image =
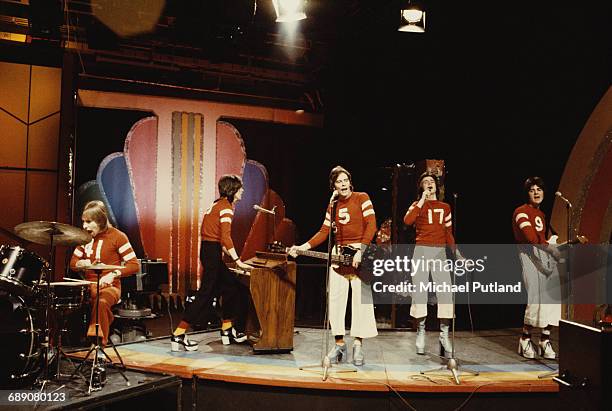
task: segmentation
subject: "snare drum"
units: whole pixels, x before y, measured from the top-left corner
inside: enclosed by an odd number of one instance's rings
[[[43,273],[48,265],[45,260],[34,253],[18,246],[8,246],[2,245],[0,248],[0,289],[6,290],[15,295],[25,295],[29,296],[33,294],[35,285],[44,277]]]
[[[2,365],[0,369],[0,388],[12,387],[31,382],[40,372],[42,364],[41,346],[42,334],[40,330],[40,324],[36,324],[36,309],[30,309],[21,297],[8,294],[4,291],[0,291],[0,337],[2,341]]]
[[[75,310],[83,306],[89,301],[90,293],[89,284],[76,283],[72,282],[52,282],[50,285],[50,304],[52,308],[56,310],[69,311]]]

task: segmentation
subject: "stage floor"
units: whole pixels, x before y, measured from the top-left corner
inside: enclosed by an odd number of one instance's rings
[[[456,332],[456,357],[459,362],[460,384],[456,384],[450,371],[444,370],[423,375],[421,371],[445,366],[446,361],[437,356],[438,344],[438,332],[427,331],[427,355],[417,355],[414,348],[415,331],[381,331],[378,337],[364,341],[366,364],[360,367],[353,367],[350,363],[345,367],[357,372],[344,372],[338,367],[331,367],[328,379],[323,382],[321,368],[317,366],[304,370],[299,367],[321,363],[323,330],[307,328],[295,328],[294,351],[288,354],[253,354],[250,345],[222,346],[218,330],[190,334],[191,338],[200,342],[199,350],[194,352],[171,352],[169,337],[142,342],[119,345],[118,349],[127,367],[132,369],[176,375],[180,377],[270,386],[319,389],[372,391],[439,392],[558,392],[558,387],[551,377],[539,378],[544,373],[557,369],[557,361],[527,360],[517,354],[516,350],[520,333],[520,329],[506,329],[472,332]],[[461,371],[479,371],[479,376],[468,375]],[[348,337],[350,360],[352,339]],[[72,353],[76,357],[82,356],[85,352]],[[553,345],[557,346],[554,334]]]

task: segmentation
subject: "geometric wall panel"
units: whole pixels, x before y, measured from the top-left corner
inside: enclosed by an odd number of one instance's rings
[[[39,220],[50,221],[57,220],[58,181],[60,120],[61,68],[55,68],[0,62],[0,134],[1,138],[0,151],[0,203],[2,207],[1,226],[10,231],[20,223]],[[48,246],[29,244],[27,248],[47,258],[49,250]],[[5,235],[0,239],[11,238]]]
[[[25,167],[26,157],[27,126],[5,112],[0,111],[0,128],[2,135],[2,143],[0,147],[0,167],[16,167],[20,168]],[[0,88],[3,86],[0,82]],[[0,91],[0,95],[4,94]]]
[[[51,221],[55,221],[56,211],[57,174],[56,172],[33,171],[29,170],[27,174],[27,210],[26,221],[35,221],[40,220]]]
[[[60,111],[61,81],[61,69],[48,67],[32,66],[32,72],[30,102],[30,108],[29,125],[46,116]]]
[[[6,111],[24,122],[28,122],[28,114],[30,75],[30,66],[28,65],[0,62],[0,83],[2,92],[0,94],[0,108]]]
[[[2,204],[2,214],[0,218],[0,225],[4,228],[12,231],[13,227],[23,222],[23,211],[25,195],[25,172],[14,170],[0,170],[0,187],[3,187],[0,191],[0,204]]]
[[[28,167],[49,170],[56,170],[58,166],[58,150],[59,138],[60,114],[56,113],[34,124],[30,125],[28,140]]]

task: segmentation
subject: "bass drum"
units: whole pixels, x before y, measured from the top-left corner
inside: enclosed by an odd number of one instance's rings
[[[37,311],[27,307],[23,298],[0,291],[0,338],[2,345],[2,365],[0,369],[0,388],[11,388],[31,384],[41,371],[42,361],[40,334],[35,319]]]

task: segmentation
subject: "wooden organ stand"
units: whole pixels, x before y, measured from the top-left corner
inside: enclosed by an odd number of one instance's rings
[[[244,262],[253,267],[249,276],[242,276],[248,282],[253,304],[250,305],[246,329],[247,334],[256,341],[253,345],[254,353],[287,353],[293,350],[293,342],[295,311],[296,263],[292,261],[287,261],[287,255],[267,252],[256,252],[256,256]]]

